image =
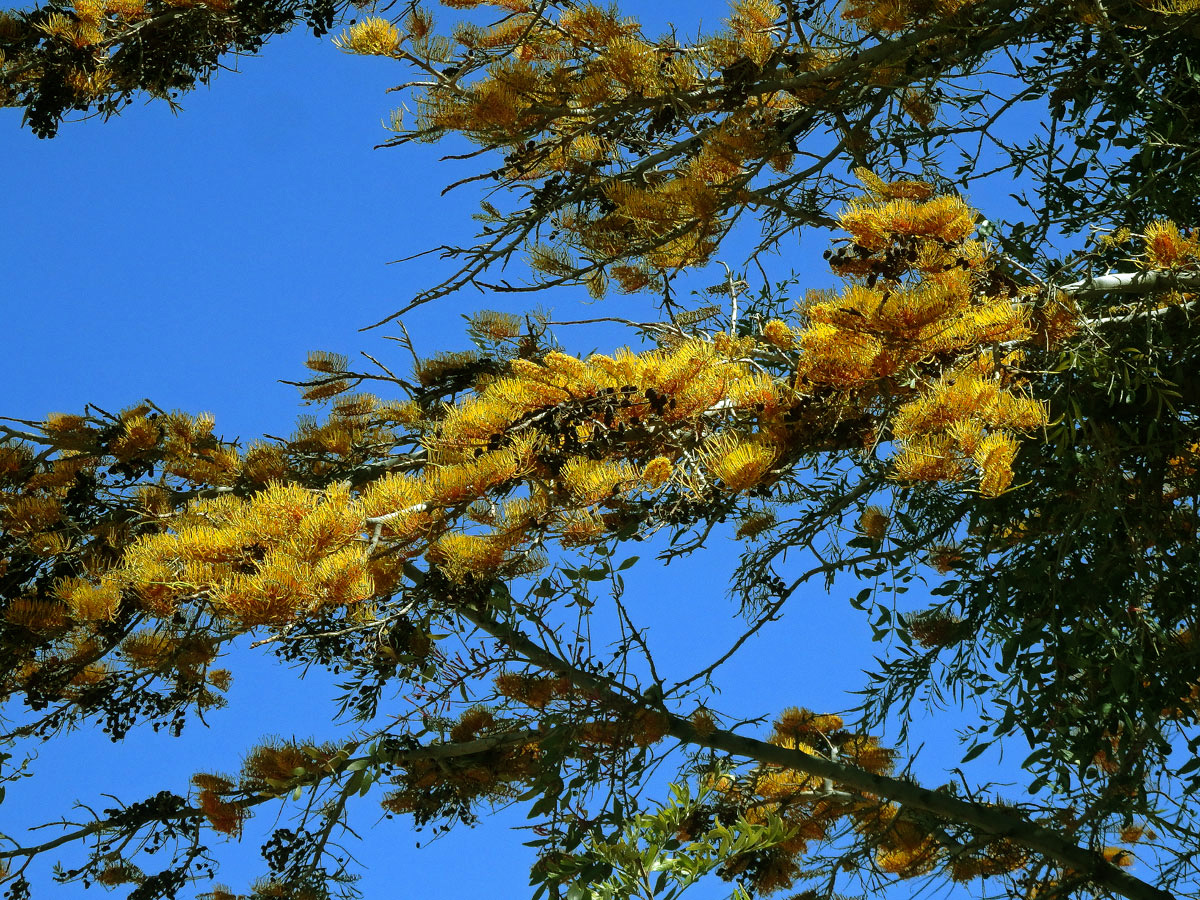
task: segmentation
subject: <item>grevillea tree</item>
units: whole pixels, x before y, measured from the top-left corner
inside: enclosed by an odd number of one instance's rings
[[[718,34],[650,36],[618,10],[569,0],[443,0],[458,22],[441,30],[429,10],[198,0],[78,0],[0,15],[0,95],[45,136],[72,110],[110,115],[141,91],[166,99],[210,77],[225,53],[246,51],[305,17],[316,32],[344,26],[338,46],[408,66],[412,123],[397,113],[388,145],[453,138],[480,166],[459,190],[484,190],[475,239],[437,249],[459,268],[413,297],[410,308],[473,285],[518,293],[574,285],[641,298],[645,316],[625,320],[633,349],[573,356],[549,314],[476,313],[468,322],[475,350],[358,367],[337,353],[313,352],[303,396],[328,408],[288,438],[240,445],[217,438],[213,420],[140,404],[113,415],[93,408],[0,426],[0,681],[8,704],[11,777],[27,749],[81,723],[134,742],[138,722],[172,726],[218,705],[233,675],[216,661],[235,645],[349,678],[340,741],[252,746],[237,773],[209,773],[100,813],[48,841],[11,835],[0,849],[10,898],[29,896],[28,864],[43,854],[68,854],[63,881],[130,886],[133,898],[171,897],[210,871],[214,835],[236,836],[263,807],[282,809],[253,897],[321,897],[354,889],[337,841],[359,794],[419,823],[475,822],[498,805],[524,804],[539,826],[533,892],[570,899],[674,896],[708,874],[733,882],[742,896],[785,891],[814,900],[922,879],[1013,897],[1115,896],[1151,900],[1196,894],[1200,655],[1197,642],[1200,341],[1190,322],[1200,278],[1197,43],[1200,5],[1193,0],[830,0],[737,2]],[[842,575],[862,583],[853,604],[891,644],[850,711],[777,710],[772,725],[720,702],[722,666],[764,629],[802,629],[797,592]],[[740,624],[723,653],[678,672],[660,665],[624,579],[640,557],[690,556],[732,533],[743,551],[730,577]],[[920,783],[877,733],[910,725],[915,701],[932,695],[972,716],[954,783]],[[685,273],[711,264],[727,233],[762,227],[741,277],[732,271],[700,301],[678,290]],[[835,289],[767,271],[785,242],[825,232]],[[971,778],[971,761],[995,743],[1025,757],[1026,784],[1004,795]],[[1003,178],[1026,219],[986,220],[962,198]],[[921,608],[895,604],[909,582],[932,584]],[[499,268],[527,259],[525,280],[500,280]],[[406,343],[400,311],[385,322]]]

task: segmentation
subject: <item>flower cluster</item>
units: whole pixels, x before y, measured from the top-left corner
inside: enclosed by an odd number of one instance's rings
[[[1034,431],[1048,422],[1044,407],[1020,392],[1020,352],[995,353],[995,345],[1015,346],[1033,337],[1028,307],[1015,299],[1016,289],[996,279],[989,247],[972,237],[976,214],[958,197],[934,197],[928,187],[912,182],[886,184],[865,170],[859,173],[871,193],[845,210],[841,220],[853,243],[831,255],[831,266],[850,282],[841,293],[811,292],[805,312],[809,324],[795,339],[802,351],[798,377],[809,384],[875,395],[882,401],[902,399],[890,421],[890,437],[901,444],[893,466],[896,478],[907,481],[957,481],[971,472],[978,473],[981,494],[992,497],[1010,486],[1018,434]]]

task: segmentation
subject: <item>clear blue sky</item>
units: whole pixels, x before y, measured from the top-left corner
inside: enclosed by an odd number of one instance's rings
[[[385,262],[469,233],[478,196],[468,188],[442,199],[440,188],[468,171],[469,164],[439,163],[437,146],[373,151],[396,97],[383,92],[405,76],[396,63],[341,55],[329,44],[298,33],[280,40],[185,99],[178,117],[161,104],[131,107],[120,119],[65,125],[56,139],[42,142],[20,128],[17,111],[0,110],[0,154],[7,176],[4,240],[0,244],[6,352],[0,358],[0,414],[26,418],[79,410],[89,401],[112,411],[147,396],[163,407],[213,412],[225,437],[287,434],[300,408],[295,391],[276,380],[297,377],[306,353],[314,348],[400,359],[397,346],[358,329],[403,306],[415,289],[435,282],[440,264],[432,259],[391,267]],[[194,770],[236,770],[243,750],[262,734],[328,735],[330,685],[247,655],[239,661],[229,709],[212,713],[209,729],[190,726],[181,741],[138,731],[121,747],[85,731],[42,749],[36,777],[12,788],[0,816],[0,830],[62,813],[73,799],[100,803],[103,791],[134,800],[163,787],[182,790]],[[849,707],[875,652],[866,625],[844,603],[857,585],[803,596],[792,618],[757,642],[726,674],[725,707],[748,715],[769,714],[790,703],[824,709]],[[357,821],[370,838],[356,853],[367,866],[363,888],[369,898],[523,897],[528,893],[526,836],[486,823],[474,832],[460,831],[417,853],[407,824],[399,820],[371,828],[378,815],[368,802]],[[721,586],[735,547],[727,541],[702,558],[640,575],[641,609],[679,662],[737,626]],[[465,294],[413,312],[405,321],[421,352],[463,345],[461,313],[481,308],[521,308],[522,299]],[[706,0],[688,4],[638,4],[644,20],[661,22],[673,16],[691,33],[703,12],[713,26],[726,5]],[[262,870],[255,840],[246,841],[219,878],[238,890]],[[565,317],[611,313],[613,307],[581,309],[578,291],[535,298]],[[818,285],[829,281],[815,243],[771,274],[811,266]],[[942,728],[933,759],[956,760],[950,729]],[[45,890],[45,896],[75,896],[78,887]]]

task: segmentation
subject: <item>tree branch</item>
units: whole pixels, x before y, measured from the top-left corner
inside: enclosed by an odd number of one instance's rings
[[[909,781],[877,774],[796,749],[790,749],[725,731],[702,734],[687,720],[643,699],[636,702],[618,690],[612,679],[582,671],[529,639],[522,632],[495,619],[480,607],[465,606],[459,610],[473,624],[540,667],[561,674],[577,686],[602,697],[608,705],[633,711],[651,710],[668,718],[670,735],[684,743],[706,747],[764,763],[778,765],[824,779],[950,820],[972,826],[987,834],[1009,839],[1102,887],[1131,900],[1175,900],[1174,895],[1140,879],[1110,863],[1095,852],[1073,844],[1054,831],[1003,808],[973,802],[928,789]]]
[[[1073,297],[1087,297],[1107,293],[1130,294],[1143,294],[1161,290],[1180,289],[1200,289],[1200,273],[1192,272],[1178,272],[1158,270],[1149,270],[1130,273],[1113,273],[1082,280],[1059,287],[1059,291]]]

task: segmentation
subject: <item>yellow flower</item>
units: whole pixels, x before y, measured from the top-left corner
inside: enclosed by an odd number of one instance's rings
[[[4,618],[10,623],[27,628],[33,631],[53,631],[65,627],[67,623],[67,609],[62,603],[32,597],[21,597],[12,601],[5,611]]]
[[[991,433],[981,440],[974,454],[974,461],[981,471],[980,493],[986,497],[994,497],[1004,492],[1010,485],[1013,477],[1012,466],[1017,450],[1017,441],[1009,435],[1001,433]]]
[[[134,21],[145,16],[145,0],[107,0],[106,7],[107,11],[127,21]]]
[[[725,489],[735,492],[744,491],[760,483],[777,459],[777,450],[768,443],[757,440],[745,440],[734,437],[722,437],[713,442],[704,452],[704,462],[712,475],[721,480]]]
[[[93,584],[81,578],[69,578],[56,585],[54,592],[56,596],[65,601],[72,617],[76,622],[111,621],[116,617],[120,603],[120,586],[112,576],[102,578],[98,584]]]
[[[400,41],[399,31],[395,25],[380,17],[370,16],[353,25],[341,36],[333,41],[343,51],[364,55],[390,55],[399,47]]]
[[[112,451],[120,460],[127,461],[154,447],[162,436],[162,430],[156,422],[143,415],[126,417],[122,424],[122,433],[113,441]]]
[[[879,851],[876,857],[876,862],[880,869],[888,873],[898,875],[903,878],[914,877],[930,871],[936,863],[937,846],[931,838],[927,838],[914,845],[905,844],[893,849]]]
[[[864,535],[874,541],[881,541],[886,535],[890,519],[880,507],[872,505],[863,510],[859,522],[859,528]]]
[[[461,584],[469,576],[486,577],[494,573],[505,563],[509,548],[504,541],[494,538],[458,533],[451,533],[443,536],[428,550],[427,557],[441,568],[451,580]]]
[[[602,519],[586,511],[573,511],[563,516],[560,523],[562,545],[570,547],[581,547],[594,543],[607,531]]]
[[[705,709],[702,708],[695,711],[690,717],[690,722],[695,729],[701,736],[705,737],[714,733],[717,729],[717,724],[711,713]]]
[[[317,596],[322,606],[350,606],[365,600],[374,593],[375,586],[368,572],[368,559],[360,547],[348,546],[323,559],[315,566],[313,574]]]
[[[31,534],[50,528],[62,519],[62,507],[59,501],[50,497],[18,497],[5,502],[0,502],[0,521],[9,532],[16,535]]]
[[[221,800],[214,792],[207,790],[201,790],[198,798],[202,811],[215,832],[235,836],[240,833],[245,814],[243,808],[235,804]]]
[[[643,469],[642,478],[646,485],[653,489],[658,487],[670,480],[673,473],[674,467],[670,459],[664,456],[658,456],[650,461]]]
[[[1105,860],[1112,864],[1123,867],[1128,867],[1132,866],[1134,858],[1133,854],[1129,850],[1117,847],[1104,847],[1101,853]]]
[[[762,336],[767,342],[783,350],[791,349],[795,343],[795,337],[790,327],[783,320],[774,319],[767,322],[763,327]]]
[[[142,630],[131,635],[122,642],[121,651],[133,667],[137,669],[153,670],[167,662],[172,652],[179,644],[168,635],[153,630]]]
[[[583,502],[587,504],[595,504],[608,499],[637,480],[638,474],[630,464],[624,461],[614,462],[602,460],[590,460],[584,457],[573,457],[563,468],[561,474],[563,481],[571,492]]]
[[[760,510],[746,516],[740,523],[735,536],[740,539],[753,539],[776,525],[776,515],[770,510]]]
[[[784,709],[774,724],[775,734],[771,739],[772,743],[788,746],[788,741],[794,742],[801,739],[809,739],[816,735],[824,735],[844,728],[844,719],[836,714],[820,714],[807,709],[792,707]]]
[[[883,347],[880,341],[872,335],[853,332],[822,322],[815,322],[802,332],[799,341],[801,348],[805,355],[802,361],[802,372],[805,377],[816,382],[846,386],[867,380],[875,375],[876,362],[882,355]]]
[[[1146,246],[1147,264],[1153,268],[1172,268],[1190,264],[1195,264],[1200,256],[1200,243],[1192,236],[1184,236],[1175,223],[1168,221],[1159,221],[1153,223],[1146,228],[1142,236]]]
[[[523,326],[522,320],[519,316],[507,313],[489,310],[484,310],[470,317],[469,322],[469,329],[471,333],[485,339],[497,341],[519,337]]]
[[[95,0],[75,0],[74,7],[78,20],[92,26],[99,26],[105,17],[105,8],[104,4]]]
[[[902,481],[955,481],[964,476],[962,460],[951,440],[945,436],[930,437],[915,437],[903,440],[903,451],[893,459],[893,478]]]

